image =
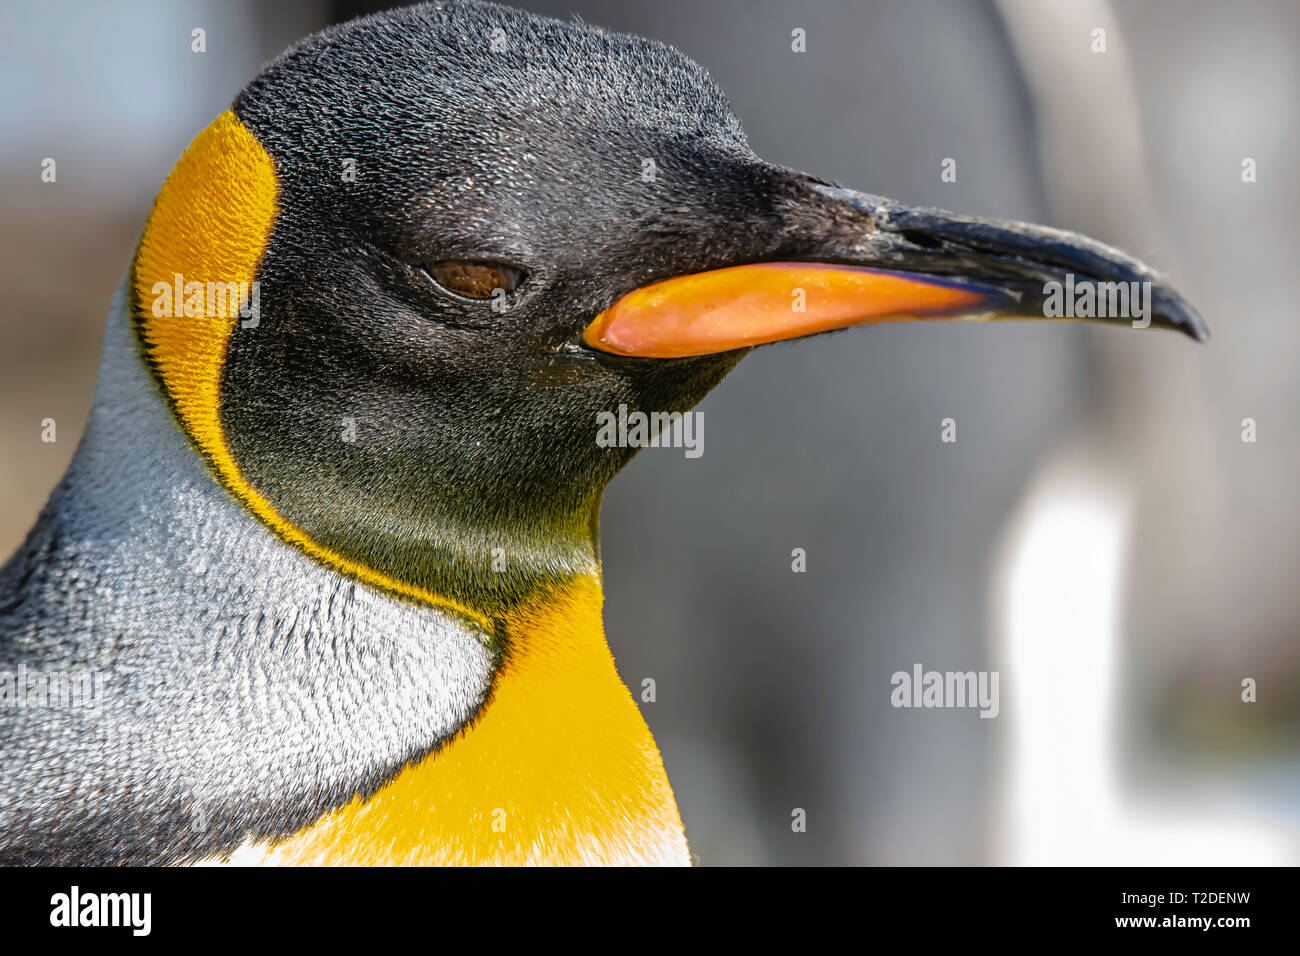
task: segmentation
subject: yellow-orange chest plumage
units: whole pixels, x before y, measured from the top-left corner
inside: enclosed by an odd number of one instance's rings
[[[678,810],[656,745],[628,689],[619,678],[603,634],[599,582],[581,578],[553,600],[509,620],[510,646],[488,701],[476,719],[435,753],[402,771],[368,800],[357,799],[283,842],[240,849],[231,860],[236,863],[375,865],[574,864],[689,864],[689,855]]]

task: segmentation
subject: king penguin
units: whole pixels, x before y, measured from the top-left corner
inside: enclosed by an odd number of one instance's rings
[[[110,309],[93,413],[71,464],[23,545],[0,571],[0,668],[7,674],[0,722],[0,864],[687,864],[690,851],[661,757],[604,641],[597,524],[602,490],[637,450],[596,441],[597,421],[619,407],[668,414],[688,412],[752,347],[878,321],[1083,315],[1052,305],[1060,289],[1089,285],[1147,291],[1150,323],[1206,338],[1202,319],[1146,266],[1101,243],[1059,230],[908,207],[760,161],[706,71],[669,46],[467,0],[419,5],[350,22],[305,39],[270,64],[184,152],[158,196]],[[1100,310],[1091,317],[1117,325],[1147,324]]]

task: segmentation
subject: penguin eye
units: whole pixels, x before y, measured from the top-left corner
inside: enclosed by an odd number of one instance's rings
[[[477,300],[487,300],[493,297],[495,290],[500,289],[507,293],[512,292],[524,281],[525,273],[521,270],[502,263],[465,260],[440,260],[426,263],[423,268],[439,288],[456,296]]]

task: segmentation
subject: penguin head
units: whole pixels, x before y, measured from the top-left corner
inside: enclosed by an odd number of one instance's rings
[[[596,414],[606,409],[688,410],[739,360],[736,352],[659,363],[609,355],[583,342],[585,328],[623,294],[660,279],[762,257],[782,178],[752,155],[723,95],[700,67],[667,46],[491,5],[461,3],[413,7],[347,24],[309,39],[271,66],[237,98],[233,111],[273,158],[281,196],[271,242],[260,264],[262,324],[236,336],[226,374],[231,403],[249,416],[235,431],[249,436],[283,431],[270,447],[294,447],[298,428],[313,427],[322,445],[344,417],[356,418],[360,435],[391,442],[400,453],[374,465],[366,481],[391,480],[400,496],[421,495],[431,474],[482,509],[483,521],[515,523],[584,509],[635,449],[597,447]],[[240,459],[274,454],[263,437],[252,440]]]
[[[308,542],[335,563],[493,611],[547,579],[592,569],[595,514],[603,487],[636,450],[597,443],[598,416],[620,408],[671,413],[689,410],[754,346],[869,322],[906,318],[1044,316],[1045,285],[1070,273],[1085,280],[1152,283],[1153,322],[1204,335],[1196,314],[1140,264],[1098,243],[1060,231],[913,209],[765,163],[753,154],[722,93],[701,67],[666,45],[479,2],[445,2],[405,8],[331,28],[291,48],[244,89],[225,118],[197,139],[160,196],[135,262],[136,313],[143,350],[187,433],[226,484],[287,538]],[[175,276],[176,283],[254,280],[257,312],[237,322],[200,314],[181,324],[151,308],[154,290]]]

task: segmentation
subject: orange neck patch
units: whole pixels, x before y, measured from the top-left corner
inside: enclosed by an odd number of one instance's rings
[[[231,311],[229,297],[208,302],[207,289],[234,282],[236,289],[250,289],[268,242],[277,207],[277,182],[271,158],[231,111],[227,111],[197,136],[163,185],[143,234],[135,260],[134,285],[138,331],[148,355],[185,431],[209,460],[217,465],[228,454],[220,422],[220,379],[229,340],[239,316],[238,307]]]

